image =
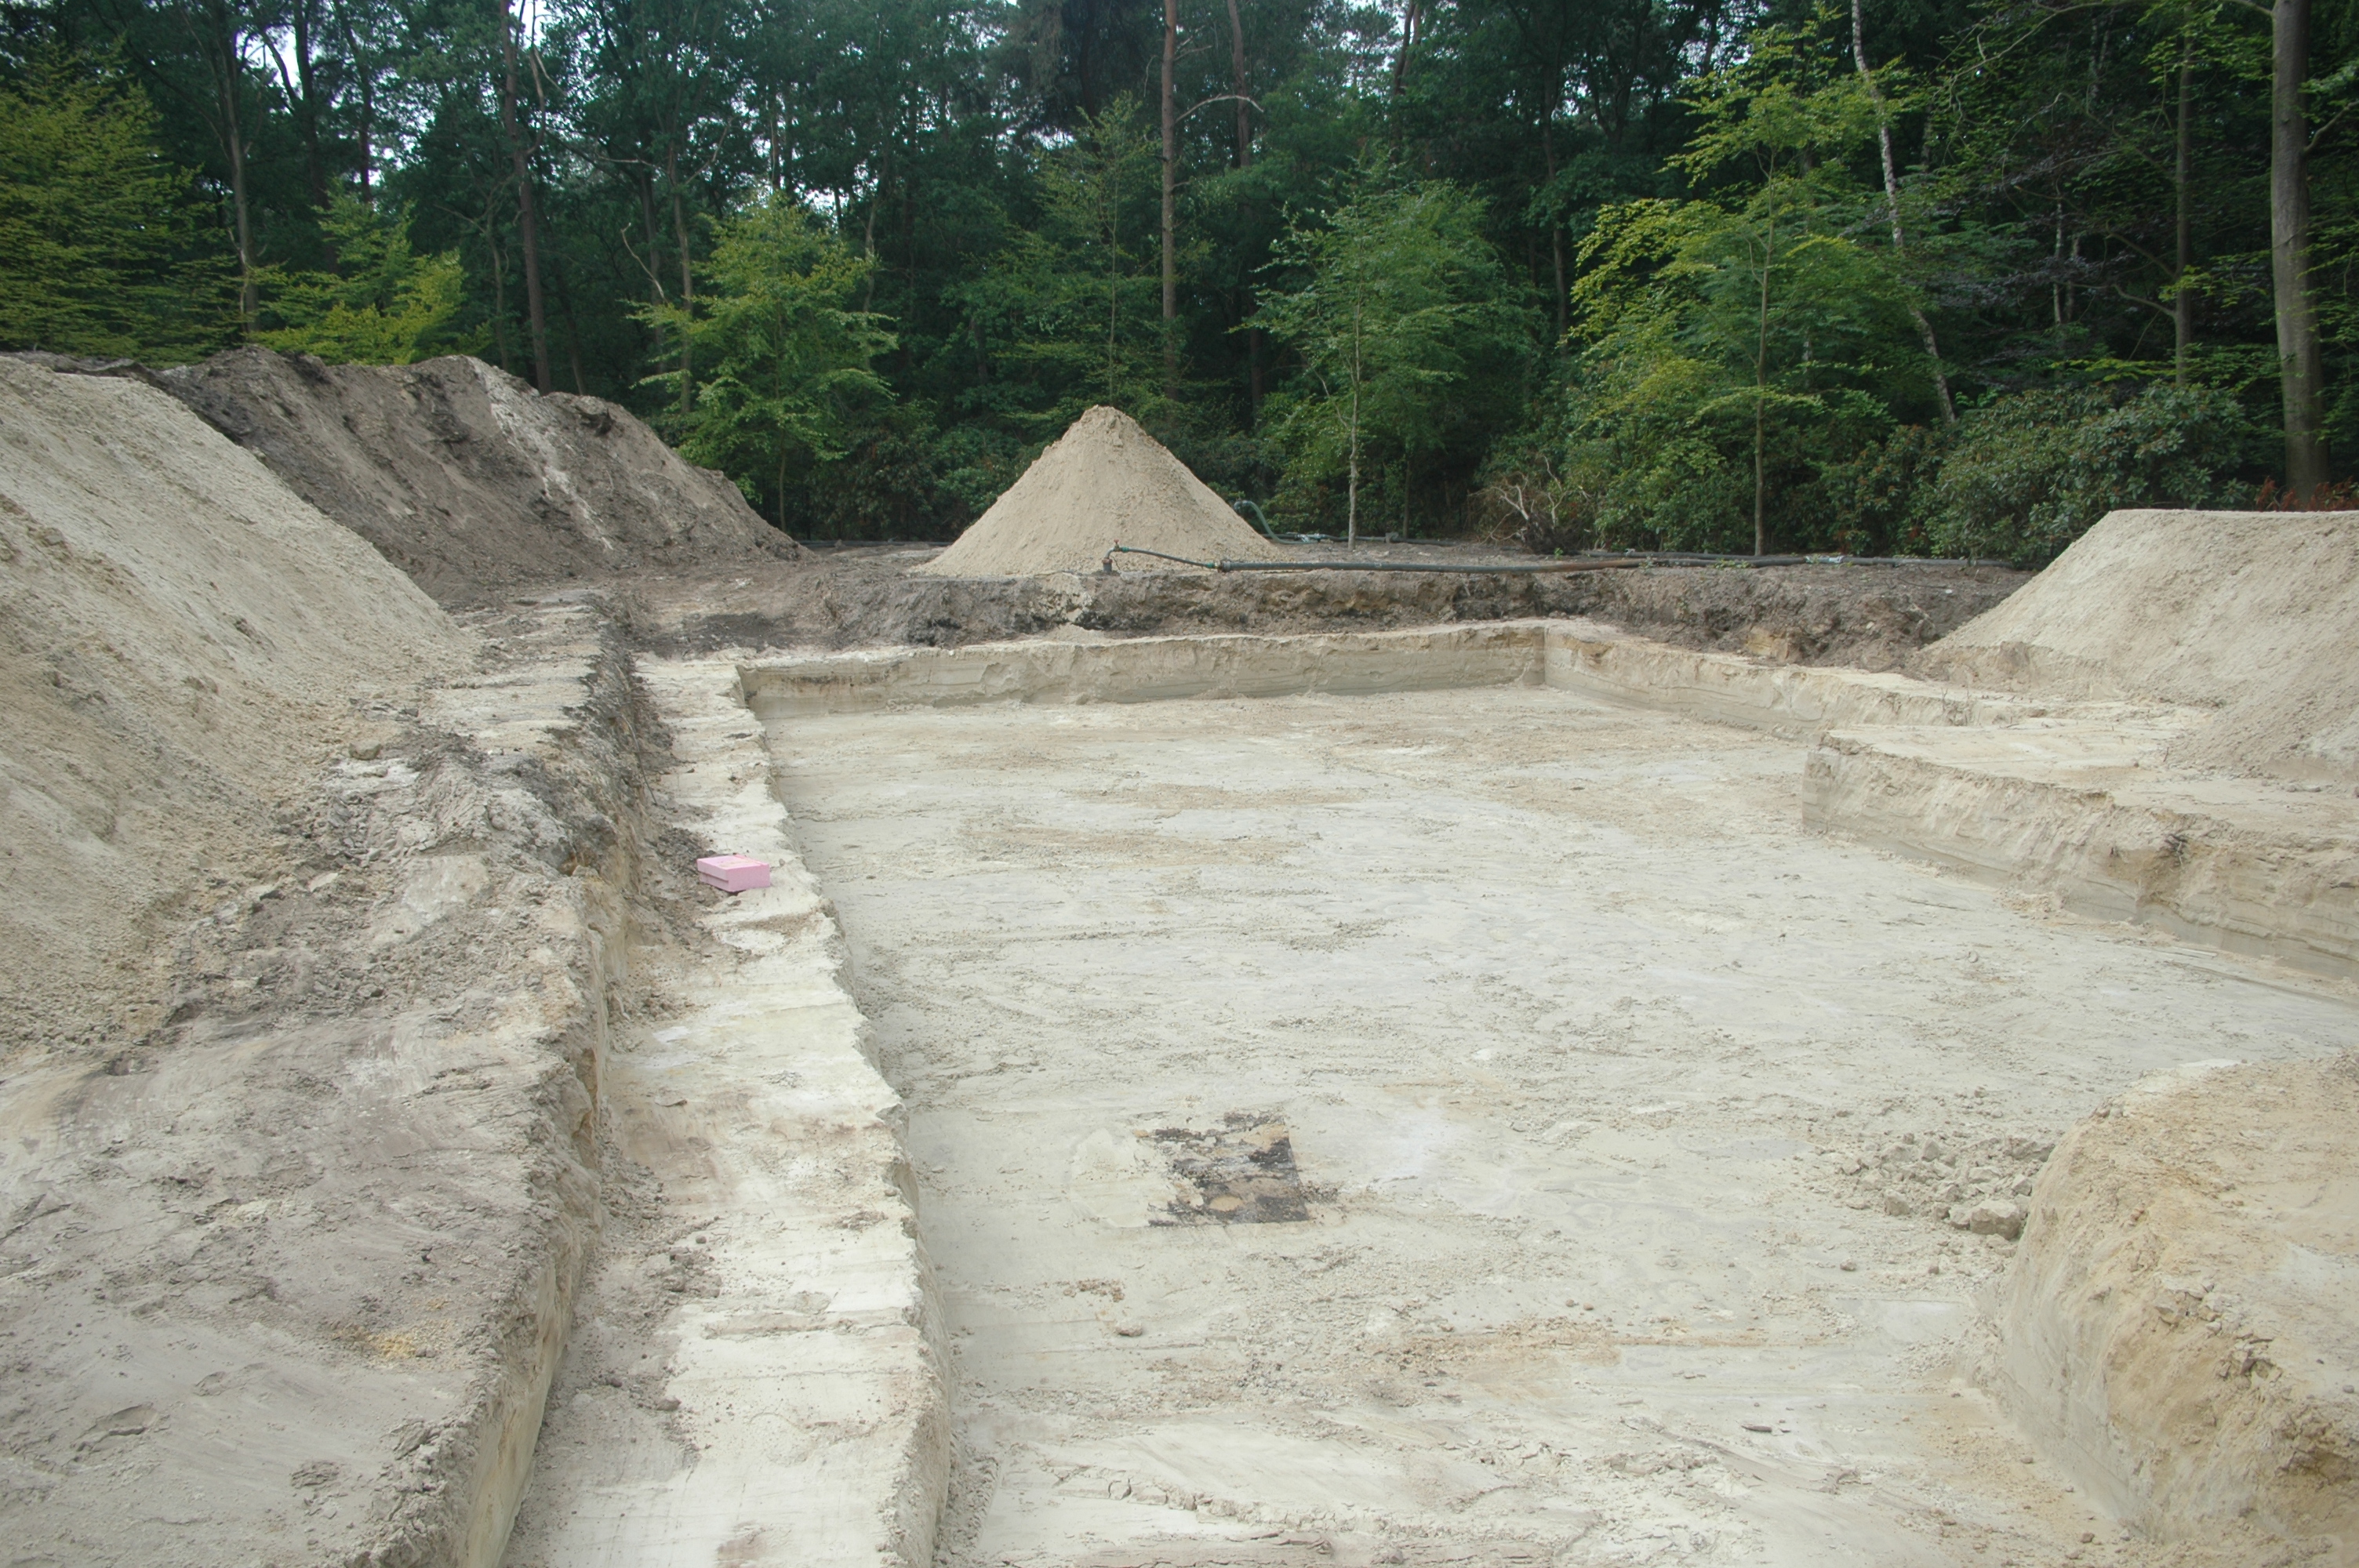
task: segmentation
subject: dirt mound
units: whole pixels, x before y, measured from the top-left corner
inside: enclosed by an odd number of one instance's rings
[[[2091,1493],[2164,1541],[2208,1540],[2238,1561],[2359,1563],[2359,1400],[2351,1396],[2359,1343],[2348,1281],[2359,1271],[2359,1161],[2347,1132],[2359,1110],[2359,1054],[2275,1065],[2199,1063],[2147,1079],[2070,1133],[2030,1196],[2032,1218],[2001,1297],[1999,1388],[2021,1421]],[[2293,1552],[2270,1535],[2304,1543]]]
[[[1098,406],[1082,414],[954,544],[919,571],[937,576],[974,578],[1014,577],[1095,570],[1113,544],[1120,543],[1193,560],[1279,558],[1280,553],[1128,416],[1111,406]]]
[[[1919,664],[1924,674],[1981,685],[2049,692],[2063,697],[2124,698],[2221,709],[2221,716],[2171,752],[2180,765],[2346,779],[2359,777],[2359,513],[2279,514],[2127,511],[2111,514],[2015,596],[1927,650]]]
[[[164,933],[177,929],[206,873],[232,870],[271,832],[273,812],[326,761],[382,727],[368,706],[470,661],[473,645],[413,583],[165,395],[134,381],[62,373],[0,356],[0,1052],[35,1042],[107,1041],[150,1027],[167,980]]]
[[[361,535],[447,607],[495,602],[519,588],[645,569],[709,569],[798,553],[796,545],[756,515],[727,478],[688,463],[627,411],[594,397],[536,394],[524,383],[473,358],[445,357],[406,367],[329,366],[315,359],[250,347],[159,375],[155,381],[223,433],[255,451],[305,500]]]

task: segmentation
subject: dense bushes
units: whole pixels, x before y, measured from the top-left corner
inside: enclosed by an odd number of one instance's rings
[[[2252,488],[2236,475],[2252,459],[2256,434],[2234,399],[2210,390],[2156,387],[2122,398],[2098,388],[2038,389],[2003,397],[1965,415],[1922,507],[1924,539],[1934,553],[2038,564],[2050,558],[2112,509],[2136,507],[2207,507],[2247,504]]]
[[[2255,504],[2253,474],[2267,468],[2271,435],[2230,395],[2214,390],[2154,386],[2140,390],[2082,387],[2036,388],[1998,395],[1964,411],[1954,428],[1903,425],[1863,443],[1831,440],[1813,468],[1798,457],[1788,465],[1770,504],[1773,550],[1971,557],[2029,566],[2045,564],[2112,509],[2145,507],[2241,508]],[[1574,467],[1560,466],[1548,441],[1502,443],[1487,476],[1493,533],[1545,552],[1590,547],[1749,549],[1745,514],[1725,463],[1717,490],[1702,481],[1712,456],[1701,441],[1699,471],[1671,478],[1613,465],[1596,447],[1573,443]],[[1658,456],[1675,443],[1655,441]]]

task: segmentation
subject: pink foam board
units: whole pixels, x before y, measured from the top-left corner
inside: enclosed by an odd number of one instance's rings
[[[737,855],[724,855],[699,859],[696,867],[701,881],[730,893],[771,886],[771,867],[766,861]]]

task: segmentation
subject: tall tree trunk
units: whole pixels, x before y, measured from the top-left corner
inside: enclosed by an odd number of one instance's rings
[[[1756,385],[1754,456],[1755,492],[1754,519],[1754,553],[1756,557],[1766,554],[1766,449],[1767,335],[1771,291],[1771,275],[1775,253],[1775,211],[1770,214],[1763,249],[1756,367]]]
[[[1179,0],[1165,0],[1160,84],[1161,163],[1161,288],[1164,385],[1166,398],[1176,398],[1178,392],[1175,192],[1178,149],[1175,84]]]
[[[305,149],[307,175],[314,204],[324,211],[329,201],[329,191],[320,144],[319,124],[321,116],[314,79],[311,31],[313,0],[295,0],[290,14],[300,113],[299,121]]]
[[[239,103],[242,70],[236,24],[223,5],[212,7],[217,22],[216,38],[223,54],[215,79],[224,141],[230,166],[234,222],[240,273],[239,308],[242,329],[248,336],[255,330],[258,310],[257,260],[254,244],[250,196]]]
[[[343,0],[332,0],[332,11],[346,45],[346,53],[359,80],[360,109],[357,134],[358,175],[361,200],[365,204],[372,203],[375,63],[364,57]]]
[[[1876,117],[1882,168],[1896,260],[1905,260],[1906,245],[1898,196],[1897,170],[1889,114],[1881,91],[1869,66],[1864,49],[1862,0],[1852,0],[1853,39],[1855,68],[1869,94]],[[1955,408],[1932,325],[1912,297],[1908,308],[1926,351],[1944,425],[1956,424]]]
[[[1416,42],[1420,16],[1419,0],[1405,0],[1403,11],[1403,32],[1401,47],[1397,52],[1390,92],[1397,100],[1402,89],[1410,53]]]
[[[2177,385],[2185,386],[2189,351],[2192,343],[2192,294],[2187,281],[2192,266],[2190,172],[2191,168],[2191,83],[2192,43],[2184,45],[2179,75],[2174,171],[2175,216],[2175,259],[2172,311],[2174,330],[2174,378]]]
[[[566,349],[570,370],[576,395],[586,395],[586,384],[581,353],[581,332],[566,273],[562,266],[552,266],[551,278],[560,306],[560,313],[566,328]]]
[[[1234,96],[1236,149],[1234,165],[1240,171],[1252,168],[1252,128],[1248,72],[1239,0],[1226,0],[1232,36],[1233,92]],[[1249,325],[1246,332],[1249,376],[1249,418],[1256,428],[1265,394],[1264,348],[1262,330]],[[1255,301],[1248,287],[1241,313],[1249,316],[1255,312]]]
[[[1249,102],[1246,54],[1238,0],[1227,0],[1227,12],[1232,32],[1232,67],[1236,148],[1235,167],[1242,170],[1252,166],[1251,105]]]
[[[512,356],[505,290],[505,259],[496,240],[501,214],[497,211],[496,194],[486,198],[484,232],[495,295],[493,317],[495,350],[501,370],[512,373]]]
[[[637,178],[647,255],[645,268],[649,282],[651,305],[659,308],[666,302],[666,295],[661,287],[658,261],[659,254],[659,238],[653,195],[652,174],[642,172]]]
[[[1364,319],[1362,303],[1356,299],[1353,306],[1351,366],[1351,384],[1347,495],[1347,551],[1355,549],[1357,506],[1361,465],[1360,405],[1364,369],[1362,331]],[[1355,284],[1364,283],[1363,279],[1355,279]]]
[[[667,153],[666,176],[670,190],[670,201],[679,261],[683,312],[692,324],[694,303],[692,264],[690,234],[677,173],[676,149]],[[680,413],[687,414],[693,408],[692,371],[692,353],[688,329],[684,326],[680,349]],[[873,251],[873,207],[871,216]]]
[[[2302,94],[2308,73],[2310,0],[2275,0],[2273,14],[2273,66],[2271,189],[2271,262],[2286,443],[2287,488],[2306,502],[2329,477],[2329,457],[2322,427],[2323,378],[2322,353],[2315,301],[2310,287],[2310,212],[2307,168],[2308,130]]]
[[[501,122],[509,147],[517,190],[520,247],[526,283],[528,325],[533,352],[536,389],[543,394],[552,389],[538,256],[534,193],[529,166],[528,146],[519,124],[517,106],[517,23],[507,0],[501,0],[504,68],[500,103]]]
[[[1558,342],[1561,343],[1569,329],[1569,289],[1561,226],[1551,214],[1549,226],[1554,281],[1555,318]],[[1550,186],[1554,186],[1558,171],[1553,138],[1553,124],[1556,103],[1553,99],[1546,107],[1542,135],[1546,171]],[[1557,79],[1557,93],[1561,96],[1561,77]]]

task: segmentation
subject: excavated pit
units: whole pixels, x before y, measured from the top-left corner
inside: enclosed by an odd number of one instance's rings
[[[2006,585],[1897,576],[1892,595],[1760,574],[1625,574],[1614,599],[1142,582],[773,593],[790,569],[748,514],[614,410],[530,395],[459,362],[374,378],[247,357],[239,372],[345,410],[354,449],[245,416],[230,365],[190,397],[280,476],[145,387],[0,362],[17,438],[0,457],[0,566],[9,578],[9,1023],[0,1065],[0,1287],[11,1376],[0,1504],[25,1561],[605,1563],[2358,1563],[2359,1368],[2344,1304],[2359,1271],[2359,1175],[2350,1148],[2359,880],[2349,671],[2359,519],[2116,514],[2020,598],[1914,657],[1947,622],[1910,597]],[[625,606],[565,593],[447,619],[338,522],[460,603],[552,576],[627,582]],[[514,437],[510,447],[408,463],[397,422],[438,414]],[[812,612],[840,646],[873,610],[910,647],[758,654]],[[772,860],[774,886],[729,900],[695,887],[688,862],[720,849]],[[1681,647],[1565,618],[1586,610],[1654,626]],[[610,477],[557,484],[552,441]]]
[[[1041,643],[717,665],[760,720],[790,844],[847,947],[842,968],[914,1171],[916,1317],[933,1344],[932,1391],[882,1364],[831,1369],[909,1396],[884,1400],[909,1484],[942,1502],[931,1561],[964,1563],[1564,1562],[1877,1563],[2234,1562],[2191,1542],[2162,1547],[2027,1444],[1992,1400],[1990,1316],[2048,1150],[2093,1107],[2151,1073],[2228,1053],[2260,1063],[2322,1058],[2351,1042],[2359,1015],[2342,983],[2068,912],[2069,899],[1997,887],[1923,848],[1880,849],[1806,827],[1807,766],[1830,726],[1869,719],[2000,725],[2019,714],[1890,677],[1788,670],[1610,639],[1601,629],[1524,626],[1345,638],[1150,640],[1106,648]],[[577,1523],[526,1561],[669,1561],[610,1493],[603,1530],[588,1473],[562,1468],[571,1402],[558,1400],[537,1480]],[[852,1288],[809,1294],[810,1327],[875,1335]],[[790,1560],[791,1507],[736,1534],[745,1562]],[[685,1104],[700,1094],[690,1033],[664,1061]],[[761,765],[737,742],[726,777],[744,792]]]

